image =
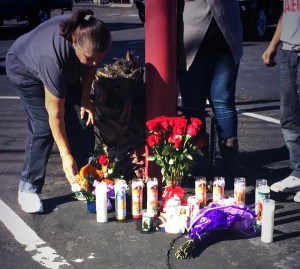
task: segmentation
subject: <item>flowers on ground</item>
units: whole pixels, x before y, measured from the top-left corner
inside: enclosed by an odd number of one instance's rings
[[[95,187],[97,183],[103,181],[107,183],[108,190],[107,194],[108,198],[114,198],[114,187],[116,175],[114,173],[115,163],[109,160],[109,157],[105,150],[104,146],[99,144],[96,149],[94,154],[91,158],[89,163],[80,169],[80,171],[76,178],[76,182],[80,188],[81,195],[83,195],[86,200],[91,201],[96,200],[95,191]]]
[[[149,160],[155,160],[157,164],[161,167],[161,172],[163,176],[163,181],[166,181],[167,185],[173,184],[177,185],[180,178],[190,173],[190,168],[193,162],[193,158],[196,153],[202,155],[200,148],[201,147],[205,146],[205,140],[201,139],[197,140],[197,134],[198,134],[202,124],[201,120],[193,117],[188,120],[185,116],[172,117],[161,116],[147,121],[146,125],[149,131],[149,135],[147,139],[147,143],[153,152],[153,155],[148,157]]]

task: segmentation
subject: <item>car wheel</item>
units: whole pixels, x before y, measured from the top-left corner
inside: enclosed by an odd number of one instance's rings
[[[266,9],[262,8],[259,8],[256,14],[255,26],[254,33],[256,37],[260,39],[262,38],[266,35],[267,27],[267,14]]]

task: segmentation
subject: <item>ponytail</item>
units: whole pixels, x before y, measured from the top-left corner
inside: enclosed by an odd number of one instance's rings
[[[108,28],[104,22],[93,17],[93,12],[89,9],[83,9],[85,10],[80,10],[73,14],[69,19],[62,23],[60,25],[61,32],[60,33],[64,38],[71,42],[72,42],[73,36],[82,48],[87,41],[92,45],[93,50],[97,52],[101,52],[106,51],[109,47],[111,43],[111,34]]]

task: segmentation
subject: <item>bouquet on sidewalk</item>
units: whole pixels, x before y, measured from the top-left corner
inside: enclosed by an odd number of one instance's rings
[[[82,199],[83,198],[88,201],[96,201],[95,191],[95,187],[97,183],[103,181],[107,183],[108,210],[112,207],[109,199],[114,198],[114,192],[115,178],[120,178],[120,176],[115,173],[116,164],[110,160],[108,155],[105,150],[105,146],[102,144],[98,144],[93,156],[90,159],[89,163],[80,169],[80,171],[76,178],[77,188],[75,194],[76,198]]]
[[[181,182],[180,182],[183,176],[189,175],[191,166],[193,163],[193,157],[197,154],[202,155],[201,148],[205,146],[205,139],[196,139],[197,135],[200,130],[202,123],[200,119],[192,117],[188,120],[185,116],[171,117],[161,116],[147,121],[146,123],[149,133],[147,140],[148,146],[152,149],[153,155],[149,155],[148,160],[153,160],[160,166],[163,179],[167,185],[179,186]]]

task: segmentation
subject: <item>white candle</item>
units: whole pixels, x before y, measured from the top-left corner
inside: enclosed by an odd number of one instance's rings
[[[261,241],[265,243],[269,243],[273,242],[273,236],[274,222],[275,202],[275,201],[271,199],[267,199],[263,201],[263,207],[262,222],[261,237]]]
[[[108,221],[107,212],[107,184],[104,182],[100,182],[96,187],[96,212],[97,222],[103,223]]]

